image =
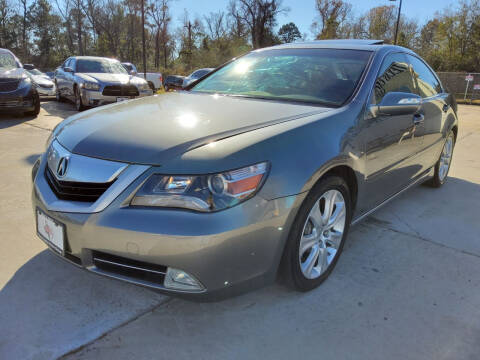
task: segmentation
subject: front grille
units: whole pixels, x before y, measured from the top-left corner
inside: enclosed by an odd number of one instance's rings
[[[105,96],[138,96],[139,94],[137,87],[133,85],[112,85],[110,86],[106,86],[103,91],[102,94]]]
[[[0,93],[3,92],[10,92],[15,91],[18,87],[20,80],[4,79],[0,79]]]
[[[22,103],[18,100],[4,100],[0,99],[0,107],[14,107],[21,106]]]
[[[89,202],[95,202],[111,185],[114,181],[107,183],[93,183],[75,182],[61,181],[57,180],[48,166],[47,165],[45,172],[45,176],[52,190],[59,199],[65,200]]]
[[[160,265],[129,259],[97,251],[93,251],[93,262],[97,269],[115,275],[123,276],[137,280],[163,285],[167,268],[168,267]]]

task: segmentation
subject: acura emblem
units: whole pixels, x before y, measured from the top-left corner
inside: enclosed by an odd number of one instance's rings
[[[58,177],[61,178],[65,176],[67,172],[67,170],[69,159],[68,157],[62,157],[59,162],[57,168],[56,172]]]

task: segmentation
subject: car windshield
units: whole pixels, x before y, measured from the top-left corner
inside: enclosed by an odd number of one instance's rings
[[[298,101],[335,106],[341,105],[350,97],[357,85],[369,59],[371,52],[367,51],[335,49],[274,49],[252,52],[228,64],[194,86],[191,90],[197,92],[214,93],[265,99]]]
[[[10,69],[15,68],[17,68],[17,64],[14,57],[9,53],[5,52],[0,52],[0,68]]]
[[[78,59],[76,63],[76,72],[81,73],[101,73],[124,74],[128,74],[125,68],[121,64],[120,62],[114,60],[102,59]]]
[[[28,72],[32,75],[43,75],[43,73],[37,69],[31,69],[33,70],[28,70]]]

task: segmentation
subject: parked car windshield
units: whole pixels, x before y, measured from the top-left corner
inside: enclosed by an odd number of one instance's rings
[[[121,64],[120,62],[112,60],[104,59],[78,59],[76,62],[76,72],[83,73],[102,73],[125,74],[129,74],[126,70]]]
[[[369,59],[371,52],[367,51],[335,49],[272,49],[252,52],[230,63],[197,84],[191,90],[197,92],[214,93],[275,100],[279,99],[315,103],[326,105],[338,106],[342,104],[350,97],[357,85]]]
[[[10,69],[15,68],[17,68],[17,64],[14,57],[9,53],[5,52],[0,52],[0,68]]]

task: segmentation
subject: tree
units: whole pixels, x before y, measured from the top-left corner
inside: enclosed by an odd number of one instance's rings
[[[280,14],[290,11],[282,6],[281,0],[231,0],[229,12],[231,16],[239,23],[243,23],[249,31],[253,48],[258,48],[271,45],[275,42],[275,36],[273,33],[273,29],[276,24],[276,17]]]
[[[279,29],[278,35],[282,43],[290,43],[302,38],[302,36],[297,26],[292,22],[285,24]]]
[[[319,17],[312,25],[312,29],[316,36],[317,39],[333,39],[338,38],[338,32],[351,12],[352,5],[342,0],[316,0],[315,5]]]

